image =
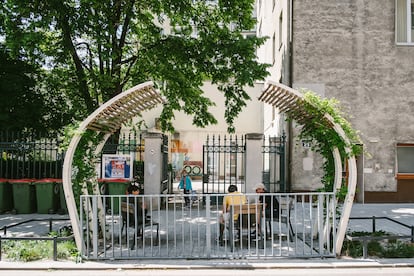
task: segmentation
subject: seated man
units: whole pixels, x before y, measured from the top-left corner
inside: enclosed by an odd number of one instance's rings
[[[278,219],[279,217],[279,203],[276,197],[277,196],[265,195],[268,193],[266,190],[265,186],[261,183],[260,183],[256,185],[255,189],[256,193],[260,194],[259,199],[258,199],[260,203],[264,204],[264,216],[266,220],[274,219]],[[272,233],[271,227],[271,223],[269,223],[270,233]],[[267,238],[271,237],[269,233]],[[260,226],[259,229],[261,229]]]
[[[221,215],[219,220],[220,226],[219,242],[221,246],[223,243],[223,235],[225,227],[229,222],[229,216],[230,206],[233,205],[239,205],[246,204],[247,201],[246,196],[237,191],[239,190],[238,189],[236,185],[230,185],[228,188],[228,193],[230,193],[223,197],[223,211]],[[237,215],[235,215],[234,220],[237,220]]]
[[[133,184],[130,184],[127,189],[127,194],[129,195],[127,198],[127,203],[132,204],[135,208],[135,212],[137,219],[137,223],[141,225],[144,221],[150,219],[148,218],[147,217],[147,211],[144,199],[139,197],[133,197],[140,194],[140,190],[138,186]],[[129,221],[130,225],[134,224],[135,218],[134,214],[130,213],[129,216]],[[145,220],[143,218],[145,217]]]

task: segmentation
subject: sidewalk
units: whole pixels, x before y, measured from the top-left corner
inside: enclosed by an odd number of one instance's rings
[[[71,261],[57,261],[47,260],[24,263],[0,261],[0,270],[13,269],[72,269],[77,270],[92,269],[96,270],[103,269],[186,269],[200,269],[231,268],[237,265],[237,268],[244,269],[293,268],[308,268],[375,267],[414,267],[414,258],[408,259],[366,259],[334,258],[290,259],[280,258],[282,259],[262,260],[229,260],[225,259],[205,260],[142,260],[120,261],[107,261],[101,262],[88,261],[78,264]],[[362,217],[388,217],[408,225],[414,225],[414,204],[354,204],[351,214],[351,218]],[[7,235],[28,236],[45,235],[49,229],[49,223],[47,222],[35,222],[28,224],[24,224],[14,228],[7,230]],[[410,230],[390,221],[377,219],[376,222],[376,229],[403,235],[411,235]],[[18,215],[6,214],[0,216],[0,228],[6,225],[29,219],[38,218],[49,218],[51,215],[32,214],[24,215]],[[371,231],[372,227],[372,221],[368,220],[357,220],[351,219],[347,229],[350,231]],[[66,225],[70,222],[64,220],[53,224],[53,230],[57,230],[56,227]],[[56,215],[52,215],[55,218],[65,219],[68,216]],[[4,235],[2,231],[0,235]]]

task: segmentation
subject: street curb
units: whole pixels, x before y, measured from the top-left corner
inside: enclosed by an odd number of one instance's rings
[[[177,260],[160,260],[155,262],[143,261],[132,263],[132,261],[126,262],[94,262],[90,261],[79,263],[64,261],[36,261],[27,263],[0,261],[0,270],[83,270],[164,270],[199,270],[222,269],[255,270],[278,269],[329,269],[334,268],[338,269],[347,268],[391,268],[414,267],[414,258],[409,259],[377,259],[373,260],[369,259],[345,260],[330,259],[316,260],[300,260],[294,261],[290,260],[271,261],[267,262],[265,261],[259,262],[243,260],[224,260],[204,261],[181,260],[177,262]]]

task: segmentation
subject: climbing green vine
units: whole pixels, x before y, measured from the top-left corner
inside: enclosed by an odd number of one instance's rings
[[[310,141],[312,150],[322,155],[324,159],[323,168],[324,174],[321,180],[324,186],[323,191],[333,191],[334,180],[335,176],[335,167],[332,152],[335,147],[339,150],[342,160],[360,154],[362,148],[358,145],[362,143],[358,133],[344,117],[344,113],[340,108],[339,101],[333,98],[329,99],[323,98],[311,91],[307,90],[300,91],[304,94],[303,108],[310,119],[300,130],[298,139]],[[325,114],[330,115],[335,123],[341,126],[350,142],[348,145],[332,127],[330,122],[325,118]],[[341,197],[346,194],[346,190],[340,190],[338,196]],[[301,115],[293,113],[292,117]],[[350,152],[346,152],[346,148],[350,148]]]
[[[79,142],[74,155],[72,164],[73,169],[72,174],[72,188],[76,204],[79,211],[80,197],[82,193],[82,189],[87,189],[88,193],[92,195],[92,188],[97,180],[95,166],[98,161],[98,156],[96,156],[95,151],[96,147],[102,140],[102,135],[94,131],[88,130],[83,131],[85,132],[79,133],[82,137]],[[78,134],[79,122],[66,127],[64,130],[64,135],[61,148],[66,151],[70,143],[75,134]]]

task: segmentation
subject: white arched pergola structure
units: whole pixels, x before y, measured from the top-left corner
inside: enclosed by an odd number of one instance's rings
[[[79,218],[79,212],[76,205],[72,187],[72,166],[74,154],[84,131],[88,129],[104,134],[104,138],[94,151],[100,152],[110,135],[120,129],[123,123],[140,114],[144,111],[152,108],[164,102],[159,92],[155,90],[152,82],[145,82],[119,94],[102,105],[81,123],[76,133],[72,138],[66,153],[64,161],[62,178],[65,197],[72,226],[75,240],[78,249],[82,249],[81,242],[81,232]]]
[[[307,125],[307,123],[311,121],[313,115],[305,113],[303,106],[305,101],[301,93],[291,88],[279,83],[268,81],[265,86],[263,91],[259,98],[259,100],[278,108],[281,113],[285,112],[293,119],[301,125]],[[341,252],[341,250],[350,215],[355,194],[357,176],[356,161],[354,156],[351,155],[347,160],[349,173],[348,178],[348,189],[337,230],[336,241],[336,250],[337,254]],[[333,148],[332,152],[335,164],[335,182],[334,186],[337,191],[342,186],[342,163],[340,154],[338,148]],[[349,146],[350,142],[343,130],[338,124],[334,122],[333,118],[327,114],[324,114],[326,121],[320,123],[325,123],[326,127],[334,129],[345,142],[345,144]],[[352,150],[348,147],[344,149],[348,154]]]

